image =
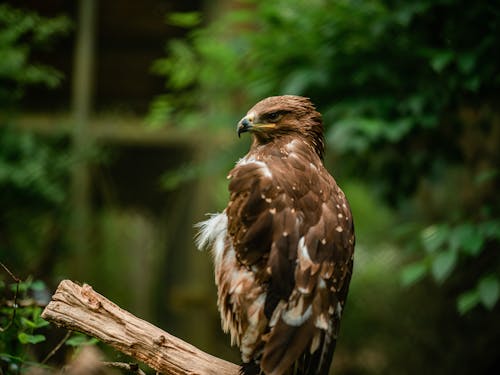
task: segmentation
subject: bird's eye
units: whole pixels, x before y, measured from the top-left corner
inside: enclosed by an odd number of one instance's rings
[[[266,119],[269,121],[276,121],[282,116],[282,112],[278,112],[280,111],[276,112],[272,112],[266,115]]]

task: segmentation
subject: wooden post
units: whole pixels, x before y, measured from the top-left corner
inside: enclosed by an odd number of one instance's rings
[[[75,250],[75,276],[82,277],[81,270],[85,270],[85,260],[88,248],[90,236],[90,180],[87,160],[89,148],[91,144],[88,126],[91,110],[91,103],[93,80],[95,18],[96,0],[79,0],[78,26],[74,57],[73,76],[72,106],[74,126],[72,135],[73,143],[73,154],[75,161],[72,176],[72,211],[71,234],[72,246]]]

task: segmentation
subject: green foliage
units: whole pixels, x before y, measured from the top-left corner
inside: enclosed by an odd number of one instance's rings
[[[12,267],[41,272],[38,262],[43,263],[48,253],[55,255],[60,247],[58,234],[64,224],[64,218],[69,164],[68,146],[63,139],[46,139],[19,129],[16,125],[16,115],[26,87],[32,85],[43,85],[49,88],[57,87],[62,78],[61,73],[52,68],[33,61],[32,52],[50,48],[55,37],[67,33],[70,28],[69,17],[44,18],[33,12],[16,9],[4,3],[0,7],[0,189],[2,193],[0,197],[0,259],[8,258]],[[44,282],[30,278],[12,285],[0,281],[0,373],[20,373],[27,366],[45,367],[37,356],[46,349],[41,348],[41,344],[46,345],[47,322],[40,317],[42,306],[48,302],[48,292]],[[43,271],[49,272],[49,267],[45,266]]]
[[[480,279],[475,287],[460,295],[457,301],[457,308],[462,315],[466,313],[480,303],[490,311],[494,308],[500,297],[500,281],[497,275],[486,275]]]
[[[0,191],[0,205],[2,209],[0,215],[0,255],[9,254],[11,266],[24,266],[25,270],[36,268],[36,262],[43,262],[44,253],[55,245],[56,238],[54,234],[60,231],[67,191],[68,173],[70,165],[68,146],[63,139],[46,139],[16,128],[15,118],[19,103],[27,86],[39,84],[52,88],[59,84],[62,75],[52,68],[33,62],[32,51],[50,48],[55,37],[65,34],[71,28],[68,17],[44,18],[32,12],[16,9],[4,3],[0,7]]]
[[[205,27],[194,15],[169,17],[181,27],[194,27],[185,40],[173,40],[167,46],[167,57],[156,61],[152,71],[165,76],[167,92],[152,103],[149,119],[155,126],[167,123],[206,131],[231,127],[250,104],[265,96],[281,94],[297,94],[311,97],[324,115],[328,144],[333,152],[341,156],[342,164],[337,165],[338,173],[367,183],[399,217],[401,228],[385,235],[397,242],[413,261],[401,273],[402,284],[411,285],[431,276],[442,289],[452,285],[459,312],[465,313],[479,304],[491,310],[498,301],[498,276],[500,272],[500,255],[495,251],[500,243],[500,223],[496,215],[500,210],[497,188],[499,177],[500,115],[495,105],[500,79],[500,39],[500,7],[496,2],[472,3],[461,0],[377,1],[263,1],[245,1],[246,6],[224,14]],[[170,175],[169,181],[179,181]]]
[[[15,206],[24,201],[25,207],[34,207],[31,205],[41,205],[45,207],[61,204],[64,200],[66,193],[62,178],[67,170],[70,161],[69,154],[61,153],[53,147],[59,142],[55,141],[51,144],[30,133],[17,131],[12,127],[5,126],[0,129],[0,183],[3,193],[0,201],[3,207],[10,207],[13,198],[19,199]],[[22,200],[17,196],[23,194]]]
[[[484,244],[491,243],[496,243],[500,241],[500,220],[491,220],[477,223],[465,222],[452,226],[446,224],[432,225],[422,230],[420,234],[421,247],[425,250],[425,255],[419,260],[407,266],[402,270],[401,277],[403,284],[407,286],[419,281],[429,273],[437,283],[442,284],[455,272],[459,272],[459,267],[479,257],[487,248]],[[500,284],[497,276],[490,274],[480,276],[475,287],[459,295],[457,302],[458,310],[462,315],[480,303],[490,311],[500,299],[499,288]]]
[[[198,12],[186,12],[182,13],[172,13],[167,15],[166,22],[171,25],[180,27],[189,28],[195,27],[200,25],[201,21],[201,14]]]
[[[94,345],[98,343],[98,340],[95,338],[91,338],[81,333],[75,332],[65,343],[65,345],[73,347],[80,347],[90,345]]]
[[[39,358],[40,353],[47,354],[52,351],[45,346],[41,347],[41,343],[46,344],[48,331],[50,327],[48,322],[41,318],[42,306],[47,303],[48,293],[47,288],[41,280],[34,280],[30,277],[25,280],[10,284],[0,279],[0,373],[19,373],[23,368],[38,367],[46,367],[45,363],[51,357]],[[69,348],[78,349],[86,345],[94,345],[99,341],[77,332],[63,338],[65,345]],[[36,351],[34,346],[38,347]]]
[[[2,126],[0,130],[0,188],[3,192],[0,196],[0,204],[2,208],[0,215],[2,237],[0,241],[0,255],[7,254],[12,265],[17,267],[22,265],[25,270],[37,270],[37,262],[43,262],[44,254],[49,251],[53,253],[59,246],[57,233],[61,233],[65,224],[67,195],[69,180],[68,176],[72,160],[69,156],[68,146],[60,139],[45,140],[32,134],[16,130],[14,126]]]
[[[46,289],[45,285],[40,281],[33,281],[31,278],[18,284],[12,284],[0,283],[0,296],[2,296],[0,308],[0,368],[18,367],[22,366],[25,362],[30,362],[34,360],[31,350],[31,346],[44,342],[46,338],[43,328],[50,324],[39,316],[43,310],[38,304],[36,296],[39,292]]]
[[[22,97],[26,85],[42,84],[52,88],[57,86],[63,77],[58,71],[51,67],[31,62],[30,57],[33,50],[47,48],[56,36],[66,33],[70,30],[71,23],[68,17],[64,16],[52,18],[44,18],[33,12],[28,12],[16,9],[7,4],[1,4],[0,9],[0,109],[4,110],[16,105],[18,100]]]

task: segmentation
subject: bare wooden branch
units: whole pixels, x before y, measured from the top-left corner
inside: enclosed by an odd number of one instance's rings
[[[210,374],[219,375],[235,375],[239,373],[239,366],[208,354],[122,309],[115,304],[93,290],[91,286],[85,284],[81,286],[68,280],[63,280],[59,285],[56,292],[42,314],[42,318],[68,329],[81,332],[97,338],[118,350],[146,364],[160,373],[178,375]]]

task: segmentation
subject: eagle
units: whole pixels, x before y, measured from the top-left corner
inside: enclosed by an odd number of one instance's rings
[[[323,165],[324,141],[322,118],[308,98],[291,95],[267,97],[254,105],[237,125],[238,136],[246,132],[252,133],[252,142],[248,154],[240,159],[228,175],[230,200],[222,213],[212,214],[209,219],[199,224],[197,246],[201,249],[209,248],[213,256],[216,283],[218,290],[218,306],[224,331],[230,333],[232,343],[240,347],[243,364],[240,373],[273,375],[292,374],[328,374],[332,359],[352,272],[355,240],[352,214],[345,195]]]

